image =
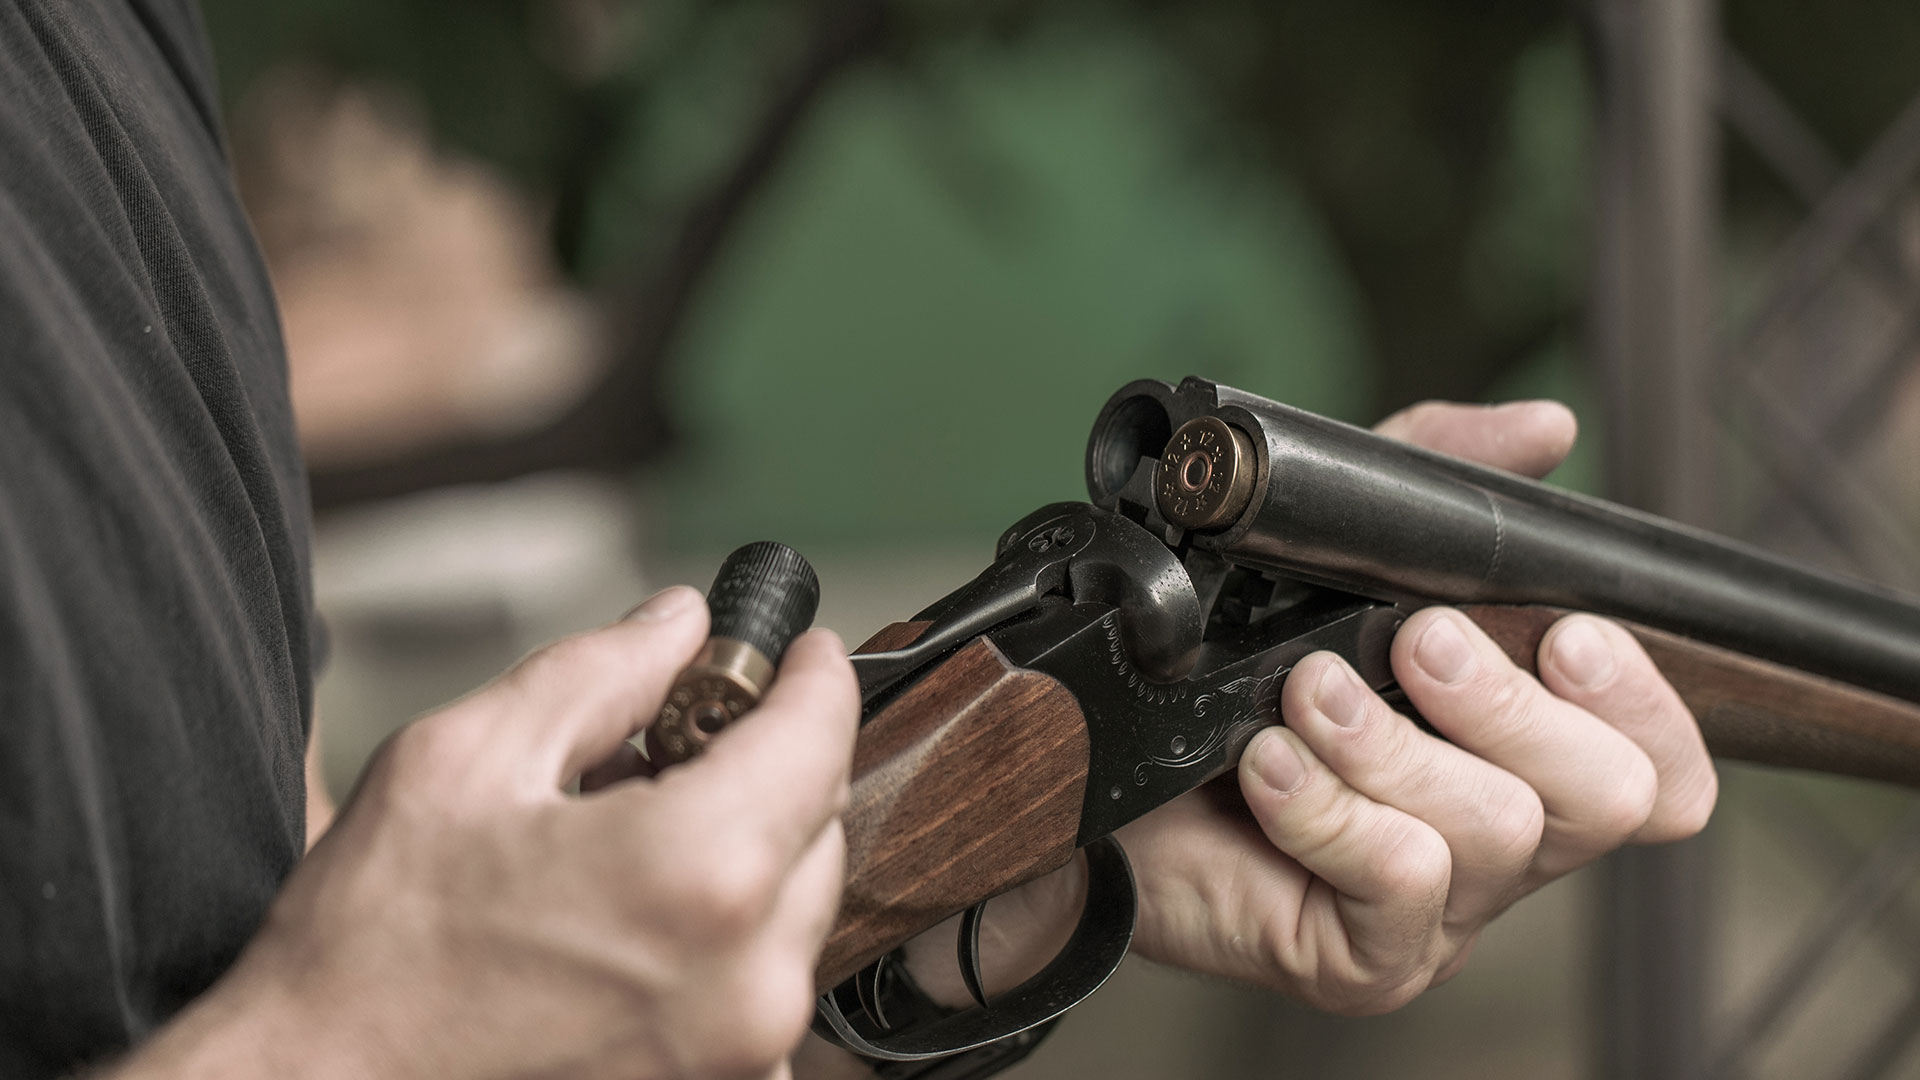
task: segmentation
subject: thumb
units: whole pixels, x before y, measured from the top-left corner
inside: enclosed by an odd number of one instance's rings
[[[693,657],[707,636],[707,607],[699,591],[678,585],[656,595],[615,624],[561,640],[532,654],[503,677],[501,689],[513,696],[508,722],[521,728],[535,780],[542,785],[563,786],[590,766],[607,759],[624,741],[653,721],[675,677]]]

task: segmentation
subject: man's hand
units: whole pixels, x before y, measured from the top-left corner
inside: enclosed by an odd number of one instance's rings
[[[290,878],[266,924],[231,974],[115,1075],[441,1077],[494,1075],[732,1077],[786,1076],[785,1060],[811,1018],[814,962],[837,907],[845,853],[840,823],[859,700],[840,642],[821,630],[794,642],[764,703],[695,761],[663,774],[575,797],[565,790],[587,769],[610,759],[656,713],[671,681],[706,636],[705,605],[692,589],[665,591],[619,624],[547,647],[486,688],[412,725],[383,747],[337,821]]]
[[[1464,615],[1436,607],[1411,617],[1393,642],[1392,668],[1413,705],[1444,737],[1436,739],[1393,711],[1332,653],[1310,655],[1289,675],[1280,698],[1285,725],[1261,733],[1248,748],[1238,773],[1172,802],[1119,831],[1141,889],[1136,951],[1165,963],[1284,990],[1321,1008],[1352,1015],[1390,1011],[1461,968],[1482,928],[1516,899],[1623,844],[1680,839],[1703,828],[1716,798],[1716,777],[1691,714],[1630,635],[1610,621],[1581,614],[1562,619],[1541,642],[1538,680],[1522,671]],[[1558,404],[1531,401],[1493,408],[1425,403],[1381,423],[1384,435],[1536,477],[1556,466],[1573,444],[1575,418]],[[983,956],[990,989],[1013,984],[1034,971],[1070,923],[1080,871],[1070,867],[1020,890],[987,925],[1001,947]],[[957,1004],[965,1001],[947,942],[909,947],[928,991]]]
[[[1202,791],[1168,805],[1121,832],[1143,885],[1139,951],[1170,963],[1284,989],[1322,1008],[1353,1015],[1391,1010],[1460,969],[1484,925],[1521,896],[1623,844],[1681,839],[1703,828],[1716,797],[1716,777],[1690,713],[1630,635],[1605,619],[1576,614],[1556,624],[1541,643],[1539,681],[1517,668],[1470,620],[1450,609],[1429,609],[1408,620],[1393,642],[1392,668],[1412,704],[1446,740],[1424,733],[1370,692],[1335,654],[1319,653],[1298,664],[1281,691],[1285,726],[1264,732],[1247,748],[1234,792]],[[1560,405],[1535,402],[1488,408],[1427,403],[1380,424],[1382,434],[1530,475],[1543,475],[1562,459],[1574,440],[1574,417]]]

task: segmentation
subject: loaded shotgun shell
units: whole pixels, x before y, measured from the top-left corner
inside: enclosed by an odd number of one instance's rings
[[[1203,416],[1186,422],[1175,432],[1164,449],[1155,478],[1156,502],[1167,520],[1183,528],[1205,530],[1222,528],[1235,522],[1251,501],[1256,462],[1249,436],[1214,416]]]
[[[798,552],[777,542],[763,541],[741,547],[723,561],[707,598],[710,614],[710,636],[689,666],[678,676],[646,738],[649,759],[658,767],[685,761],[699,755],[711,739],[762,699],[790,642],[810,626],[817,609],[820,588],[814,570]]]

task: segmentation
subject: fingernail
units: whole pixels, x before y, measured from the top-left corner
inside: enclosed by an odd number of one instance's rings
[[[1595,688],[1605,683],[1613,674],[1616,666],[1611,648],[1591,619],[1575,618],[1564,623],[1554,635],[1552,646],[1552,662],[1573,684],[1582,688]]]
[[[1336,661],[1326,665],[1314,692],[1314,704],[1321,713],[1337,725],[1344,727],[1355,727],[1364,717],[1364,689],[1356,676],[1344,662]]]
[[[623,619],[631,621],[663,621],[675,618],[690,612],[696,603],[705,602],[700,593],[688,586],[680,585],[664,589],[630,611]]]
[[[1472,668],[1474,660],[1473,648],[1456,624],[1452,615],[1443,615],[1434,619],[1424,631],[1416,644],[1414,657],[1419,666],[1430,676],[1443,683],[1455,683],[1465,678]]]
[[[1277,792],[1288,793],[1299,784],[1304,775],[1304,764],[1285,738],[1274,732],[1268,732],[1259,738],[1253,748],[1255,772],[1265,784]]]

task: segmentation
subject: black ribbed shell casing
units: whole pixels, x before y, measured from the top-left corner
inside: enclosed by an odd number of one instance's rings
[[[816,613],[820,594],[816,573],[807,560],[791,547],[772,541],[760,541],[738,548],[723,561],[707,598],[711,616],[710,636],[738,640],[755,648],[777,665],[793,639],[810,627]]]

